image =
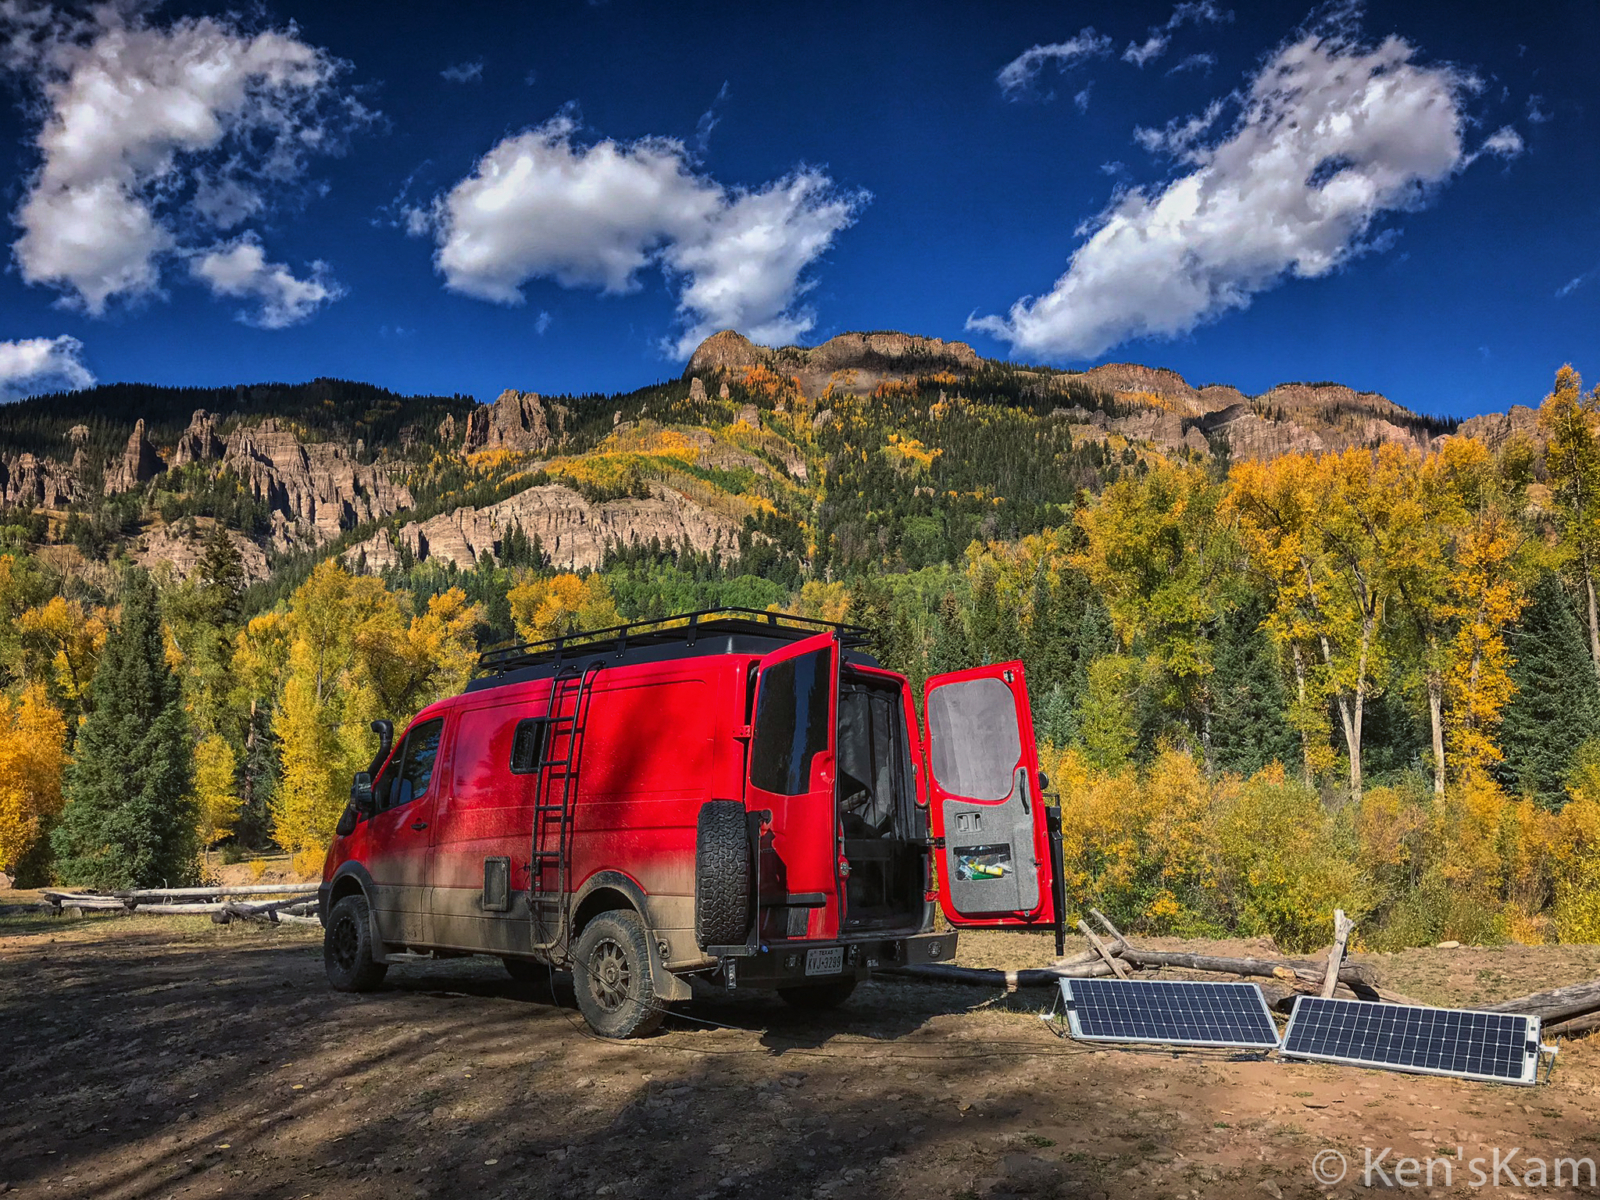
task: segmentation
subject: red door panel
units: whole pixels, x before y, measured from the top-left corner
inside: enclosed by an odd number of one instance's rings
[[[373,902],[381,934],[386,942],[424,945],[429,939],[427,915],[427,869],[439,783],[445,721],[441,716],[415,721],[381,773],[374,788],[377,810],[366,821],[365,861],[376,888]]]
[[[841,854],[835,798],[837,701],[840,648],[832,633],[802,640],[761,658],[750,744],[746,806],[751,811],[771,810],[771,831],[763,836],[760,854],[764,904],[782,904],[784,893],[822,894],[826,904],[810,909],[804,936],[811,939],[836,937],[841,926],[839,871]]]
[[[944,841],[938,864],[940,906],[953,926],[1043,926],[1055,920],[1049,844],[1030,709],[1022,662],[1009,662],[929,678],[926,687],[926,747],[932,829]]]

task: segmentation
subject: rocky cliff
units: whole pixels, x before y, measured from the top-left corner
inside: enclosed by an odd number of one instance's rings
[[[273,539],[280,547],[304,540],[316,545],[334,538],[354,525],[412,507],[414,500],[407,488],[391,478],[387,467],[360,463],[346,446],[327,442],[305,444],[293,430],[270,418],[257,425],[238,425],[225,440],[221,463],[240,477],[251,494],[272,510],[274,526]]]
[[[380,569],[398,562],[399,546],[405,546],[417,561],[434,561],[469,568],[486,552],[497,558],[504,533],[516,523],[530,539],[537,536],[550,563],[567,570],[600,567],[608,546],[647,543],[656,538],[666,547],[688,542],[696,551],[728,553],[736,547],[739,527],[731,518],[707,511],[675,490],[655,484],[650,499],[634,498],[593,503],[566,486],[551,484],[527,489],[497,504],[480,509],[463,507],[420,523],[406,523],[392,539],[387,530],[345,552],[346,563],[365,562],[369,569]]]
[[[137,420],[121,457],[107,467],[104,479],[104,491],[107,496],[127,491],[153,478],[165,465],[147,436],[145,421],[141,418]]]
[[[723,373],[738,374],[751,367],[764,366],[780,374],[798,378],[804,395],[816,397],[831,384],[845,391],[868,392],[885,378],[899,378],[943,372],[967,374],[982,367],[985,361],[967,344],[894,332],[844,333],[810,349],[792,346],[775,349],[756,345],[731,329],[712,335],[695,350],[684,372],[685,377],[711,377]]]
[[[0,459],[0,507],[16,506],[55,509],[63,507],[82,496],[78,472],[51,459],[38,457],[29,452]]]
[[[569,413],[565,406],[547,403],[537,394],[507,389],[490,405],[481,406],[470,413],[465,423],[463,450],[467,452],[502,450],[544,454],[565,440]],[[453,438],[455,425],[452,419],[447,435]]]

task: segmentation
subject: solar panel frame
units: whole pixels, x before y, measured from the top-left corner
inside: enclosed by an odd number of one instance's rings
[[[1070,1031],[1076,1041],[1270,1050],[1279,1046],[1277,1025],[1257,983],[1232,981],[1088,979],[1063,978],[1061,984]],[[1161,1021],[1181,1011],[1195,1028],[1221,1029],[1220,1037],[1187,1036],[1169,1024],[1161,1033],[1154,1032]],[[1095,1007],[1110,1004],[1116,1011],[1109,1016],[1094,1017]],[[1132,1005],[1140,1005],[1135,1015],[1125,1015]],[[1104,1028],[1121,1024],[1132,1032]]]
[[[1301,995],[1296,1000],[1283,1036],[1280,1056],[1289,1059],[1326,1062],[1407,1073],[1436,1075],[1521,1086],[1533,1086],[1537,1081],[1543,1025],[1538,1017],[1464,1009],[1443,1009]],[[1423,1048],[1385,1055],[1331,1052],[1333,1046],[1360,1036],[1369,1044],[1387,1031],[1373,1029],[1373,1022],[1390,1023],[1412,1021],[1402,1036],[1442,1042],[1449,1037],[1457,1047],[1465,1043],[1460,1031],[1479,1035],[1478,1063],[1467,1061],[1462,1066],[1430,1065]],[[1473,1069],[1483,1059],[1481,1044],[1485,1035],[1499,1038],[1498,1054],[1491,1054],[1501,1071]],[[1443,1045],[1431,1051],[1432,1058],[1443,1059]],[[1460,1062],[1472,1057],[1459,1051],[1451,1057]],[[1338,1028],[1329,1028],[1329,1021],[1340,1021]],[[1324,1033],[1320,1042],[1311,1040]]]

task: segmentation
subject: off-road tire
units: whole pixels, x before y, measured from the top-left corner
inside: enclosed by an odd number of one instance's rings
[[[645,1036],[654,1031],[666,1016],[666,1008],[654,992],[647,931],[641,918],[631,910],[613,910],[598,915],[585,926],[579,938],[572,962],[575,995],[583,1016],[593,1031],[604,1038],[623,1039]]]
[[[796,1008],[816,1011],[836,1008],[848,1000],[856,988],[858,980],[852,976],[826,982],[778,988],[778,993],[785,1002]]]
[[[387,964],[373,961],[372,926],[368,902],[363,894],[352,894],[341,899],[333,905],[328,917],[324,938],[324,961],[327,977],[334,990],[344,992],[368,992],[378,989],[387,974]]]
[[[510,957],[503,957],[502,961],[509,977],[513,980],[522,983],[538,982],[549,978],[550,968],[544,964],[530,959]]]
[[[744,944],[749,930],[752,910],[752,857],[745,806],[738,801],[715,800],[705,803],[698,814],[696,848],[695,897],[696,936],[701,947]]]

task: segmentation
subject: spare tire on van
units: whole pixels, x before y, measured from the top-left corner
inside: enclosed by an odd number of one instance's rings
[[[698,813],[695,870],[695,913],[697,941],[701,947],[736,945],[746,942],[753,911],[753,863],[746,809],[742,801],[714,800],[704,804]]]

